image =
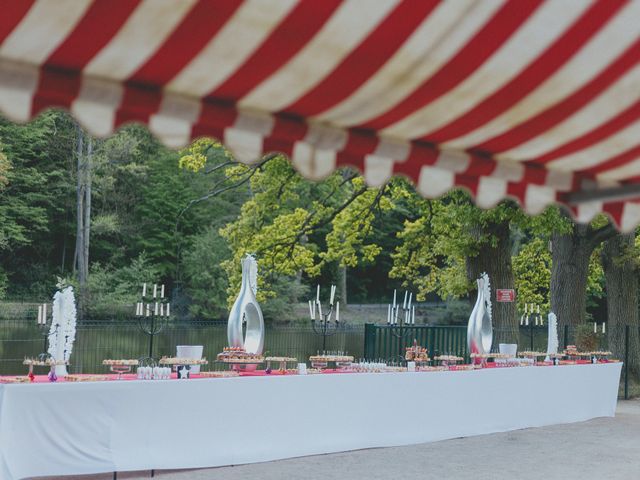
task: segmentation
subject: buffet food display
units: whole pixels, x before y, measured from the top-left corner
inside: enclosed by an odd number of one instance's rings
[[[278,363],[278,372],[283,373],[287,373],[287,363],[297,363],[297,358],[293,357],[275,356],[270,356],[265,358],[266,364],[266,372],[270,373],[272,371],[271,364],[274,363]]]
[[[225,378],[238,377],[241,375],[236,371],[232,370],[230,371],[214,371],[200,372],[199,376],[203,378]]]
[[[91,382],[104,381],[108,381],[112,379],[112,377],[105,375],[68,375],[63,378],[69,382]]]
[[[353,356],[343,354],[341,351],[336,353],[328,354],[326,353],[313,355],[308,358],[312,367],[323,370],[328,368],[333,363],[337,369],[345,369],[350,367],[354,360]]]
[[[204,365],[208,364],[207,358],[197,359],[190,358],[168,357],[163,357],[157,362],[161,365],[177,366],[196,365]]]
[[[121,379],[123,374],[131,372],[133,366],[139,365],[139,360],[133,359],[106,359],[102,362],[104,366],[109,366],[111,371],[117,374],[119,380]]]
[[[444,366],[456,365],[459,361],[460,362],[464,361],[464,358],[459,356],[451,355],[441,355],[434,357],[435,362],[440,362],[441,365]]]
[[[47,366],[49,367],[59,365],[68,365],[68,363],[63,360],[56,360],[52,357],[48,357],[44,359],[25,358],[22,364],[30,367],[37,366]]]
[[[430,361],[428,354],[428,349],[425,347],[418,346],[415,340],[413,346],[405,348],[405,361],[412,361],[417,363],[415,364],[425,363]]]
[[[226,363],[239,364],[245,363],[249,364],[264,363],[264,355],[248,353],[243,347],[224,347],[223,351],[217,355],[217,361]]]

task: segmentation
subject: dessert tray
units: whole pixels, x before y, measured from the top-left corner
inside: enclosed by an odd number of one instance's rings
[[[47,366],[64,365],[68,365],[68,362],[61,360],[56,360],[52,358],[41,359],[25,358],[22,364],[30,367],[37,366]]]
[[[71,382],[87,382],[108,381],[112,378],[107,375],[68,375],[64,377],[66,381]]]
[[[223,378],[238,377],[239,375],[240,374],[236,371],[233,370],[229,371],[216,371],[200,372],[199,376],[203,378]]]
[[[17,376],[15,377],[0,377],[0,383],[28,383],[32,380],[27,376]]]
[[[476,353],[471,353],[469,358],[488,359],[492,358],[495,359],[508,359],[513,357],[513,356],[509,354],[497,353],[488,353],[484,354]]]
[[[564,354],[569,357],[586,357],[591,356],[591,352],[582,352],[578,351],[576,346],[574,345],[567,345],[566,350],[565,348]]]
[[[546,357],[547,353],[546,352],[528,351],[521,351],[523,352],[518,352],[517,355],[521,357],[529,358]]]
[[[102,364],[108,366],[120,365],[125,366],[138,366],[140,362],[136,359],[122,359],[118,360],[112,359],[107,359],[103,360]]]
[[[110,366],[110,370],[118,375],[118,380],[122,379],[122,374],[131,372],[133,366],[139,365],[139,360],[135,359],[105,359],[102,363],[106,366]]]
[[[599,357],[606,357],[612,355],[612,352],[608,351],[593,351],[588,353],[590,354],[588,355]]]
[[[443,365],[454,364],[458,362],[464,361],[464,358],[459,356],[451,355],[440,355],[440,356],[433,357],[435,361],[439,361]]]
[[[197,359],[190,358],[172,357],[163,357],[157,362],[161,365],[177,366],[196,365],[204,365],[208,364],[207,358]]]
[[[405,352],[405,360],[410,361],[416,362],[416,364],[429,362],[430,360],[427,348],[418,346],[416,341],[414,341],[414,345],[410,347],[406,347]]]
[[[350,367],[354,360],[353,356],[338,354],[325,354],[321,355],[313,355],[308,358],[313,368],[324,369],[328,367],[329,363],[335,363],[336,368],[343,369]]]
[[[265,360],[263,355],[249,353],[241,347],[224,347],[223,351],[217,355],[217,361],[233,364],[254,364],[263,363]]]
[[[265,357],[265,361],[267,362],[267,370],[271,370],[271,363],[279,363],[278,371],[283,372],[287,372],[287,363],[297,363],[297,358],[293,357],[273,356]]]

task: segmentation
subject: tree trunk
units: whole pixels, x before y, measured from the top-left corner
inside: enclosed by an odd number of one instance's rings
[[[89,257],[91,214],[92,175],[92,159],[93,143],[90,136],[87,140],[87,154],[85,164],[85,190],[84,213],[84,217],[83,226],[84,230],[83,235],[83,256],[85,279],[85,285],[88,280],[89,272]]]
[[[472,227],[471,235],[477,238],[487,234],[494,236],[497,240],[494,246],[488,243],[484,245],[481,251],[477,256],[467,257],[466,265],[468,278],[472,281],[477,280],[484,271],[489,275],[491,291],[492,319],[494,330],[494,346],[497,347],[498,343],[517,343],[519,330],[516,306],[516,302],[496,302],[496,289],[515,289],[515,283],[512,265],[510,228],[508,221],[498,224],[491,224],[484,226],[476,226]],[[474,296],[471,301],[476,301]]]
[[[77,302],[78,306],[78,316],[81,320],[85,315],[87,296],[87,287],[89,268],[89,248],[91,204],[91,168],[92,142],[90,137],[87,142],[87,150],[85,154],[84,134],[81,128],[77,125],[77,141],[76,145],[77,163],[76,219],[76,240],[74,256],[74,271],[77,275],[79,286]]]
[[[594,248],[587,233],[588,226],[582,225],[575,225],[572,234],[552,234],[552,267],[550,287],[551,299],[551,309],[557,316],[559,326],[568,325],[577,325],[583,323],[586,316],[586,290],[590,258]]]
[[[338,278],[339,285],[338,285],[340,296],[340,302],[346,307],[348,303],[347,296],[347,266],[340,266],[339,269],[339,280]]]
[[[77,161],[77,174],[76,197],[76,241],[74,254],[73,273],[77,274],[80,284],[83,285],[84,275],[82,269],[83,264],[80,260],[83,249],[82,250],[83,243],[82,238],[84,231],[83,225],[84,221],[84,174],[83,155],[84,151],[83,142],[83,134],[81,129],[78,125],[76,129],[77,133],[76,151]]]
[[[624,359],[625,347],[625,326],[630,325],[630,337],[629,368],[636,375],[640,374],[640,347],[638,309],[638,274],[636,264],[624,256],[629,254],[635,243],[635,233],[619,234],[604,243],[601,256],[606,282],[607,304],[607,331],[608,347],[615,358]]]
[[[588,278],[590,258],[594,250],[599,244],[615,235],[617,231],[611,224],[595,229],[588,225],[574,224],[571,232],[566,234],[554,233],[552,237],[552,267],[550,287],[551,297],[551,310],[557,315],[559,327],[566,325],[575,326],[584,323],[586,316],[586,290]]]

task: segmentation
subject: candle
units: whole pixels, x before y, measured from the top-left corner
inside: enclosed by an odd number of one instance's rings
[[[396,303],[396,289],[394,289],[393,302],[393,306],[395,309]]]
[[[537,305],[537,312],[539,315],[540,311],[540,305]]]
[[[594,322],[594,333],[597,333],[597,324],[598,323]]]
[[[165,294],[164,295],[165,291],[165,286],[163,283],[161,287],[161,292],[160,297],[163,298],[164,298]]]
[[[166,317],[169,317],[170,315],[170,305],[171,304],[167,303],[166,308]]]
[[[142,295],[143,297],[146,296],[146,283],[147,282],[143,283],[143,288]]]
[[[150,316],[150,304],[146,304],[146,316]]]
[[[164,304],[162,303],[160,303],[160,316],[164,316]]]
[[[412,298],[412,291],[409,295],[408,307],[411,308]]]
[[[390,324],[391,322],[391,305],[388,305],[388,311],[387,320],[387,324]]]
[[[153,293],[153,298],[156,298],[157,296],[157,286],[158,285],[154,284]]]
[[[336,322],[339,322],[339,302],[340,301],[336,302]]]
[[[333,305],[334,303],[334,301],[336,286],[334,285],[331,286],[330,301],[330,305]]]
[[[320,286],[318,283],[317,288],[317,293],[316,302],[319,303],[320,301]]]
[[[41,321],[42,315],[42,307],[40,304],[38,307],[38,314],[37,321],[38,325],[42,324],[42,319]]]
[[[605,334],[605,326],[607,324],[603,322],[602,327],[602,333]]]
[[[312,307],[312,303],[310,299],[309,301],[309,307],[310,317],[313,321],[315,319],[314,316],[313,308]]]
[[[43,325],[46,324],[47,314],[47,304],[45,303],[43,304],[42,315],[42,323]]]
[[[322,313],[321,304],[318,299],[317,306],[318,306],[319,318],[321,321],[323,316]]]
[[[412,322],[410,323],[415,324],[415,306],[413,306],[412,317]]]
[[[158,309],[158,302],[155,302],[154,314],[157,315],[158,315],[159,310]],[[154,296],[155,298],[155,295]]]
[[[403,309],[406,309],[407,299],[407,293],[409,292],[405,291],[404,299],[403,304]]]
[[[399,305],[396,305],[395,308],[394,322],[393,323],[397,324],[398,322],[398,317],[399,309],[400,309]]]
[[[527,317],[525,317],[525,325],[528,326],[529,324],[529,318]]]

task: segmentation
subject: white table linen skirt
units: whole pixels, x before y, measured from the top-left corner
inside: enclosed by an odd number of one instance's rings
[[[477,371],[370,374],[338,374],[157,381],[122,381],[20,385],[10,384],[0,386],[0,478],[9,480],[46,475],[63,475],[153,469],[172,469],[209,467],[257,462],[374,447],[397,446],[547,425],[576,422],[615,414],[621,363],[610,364],[486,369]]]

